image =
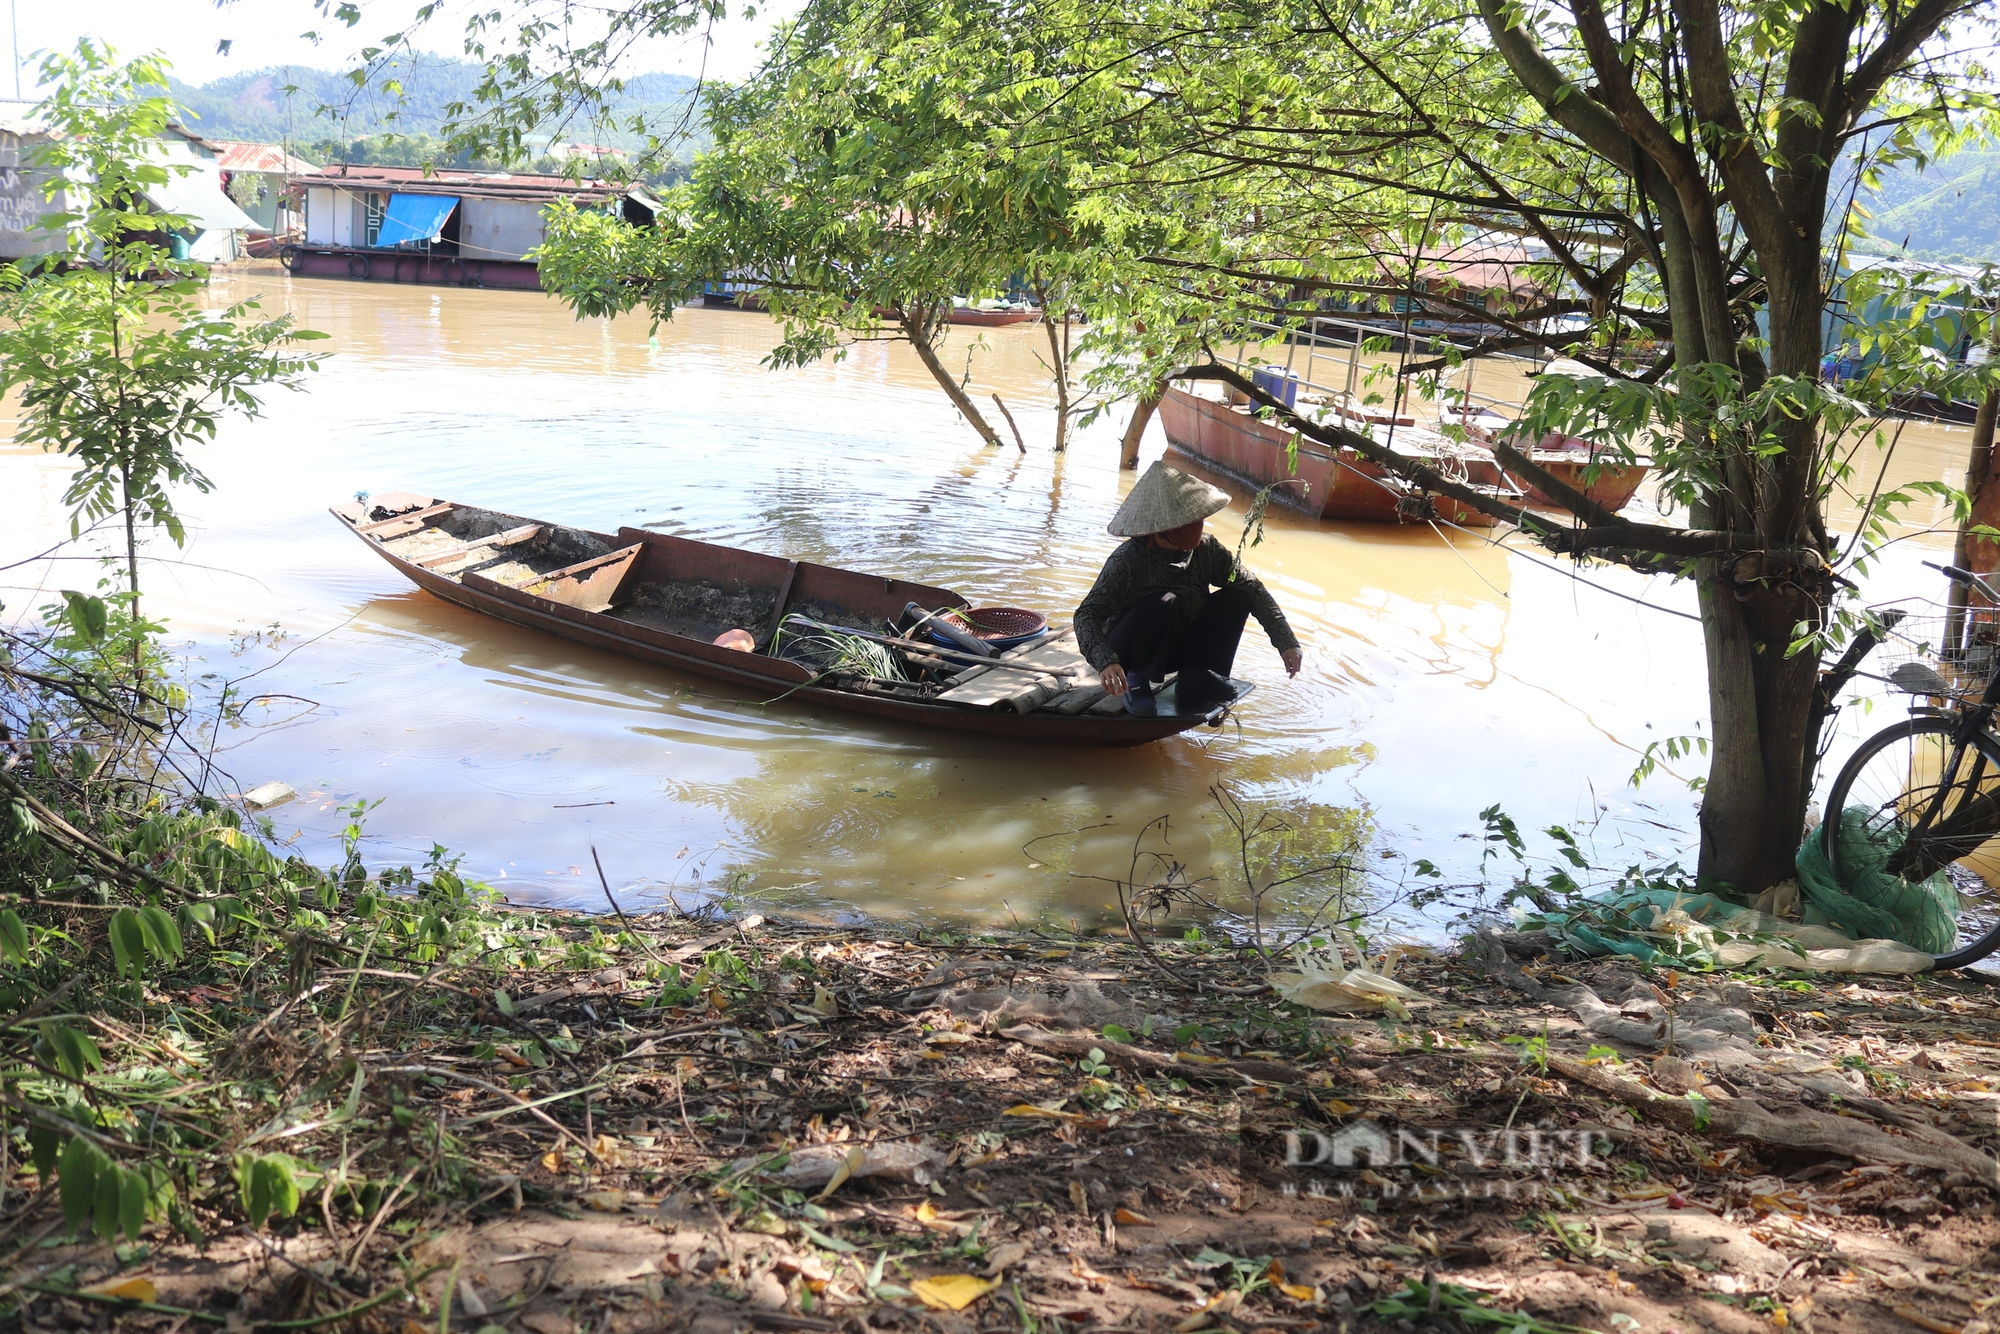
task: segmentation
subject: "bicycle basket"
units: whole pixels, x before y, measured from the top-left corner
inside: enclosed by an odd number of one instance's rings
[[[1937,694],[1933,688],[1940,677],[1952,697],[1976,696],[1983,691],[2000,657],[2000,607],[1977,605],[1954,609],[1935,601],[1914,599],[1869,609],[1877,617],[1895,622],[1886,632],[1866,672],[1912,694]],[[1900,671],[1909,665],[1935,672]]]

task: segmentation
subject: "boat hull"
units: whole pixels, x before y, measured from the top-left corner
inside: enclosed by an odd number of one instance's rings
[[[1319,518],[1369,522],[1416,522],[1432,517],[1465,527],[1494,527],[1497,520],[1451,497],[1421,492],[1350,449],[1331,450],[1241,409],[1169,386],[1158,405],[1158,413],[1170,446],[1224,474],[1259,488],[1283,482],[1272,494],[1280,502]],[[1492,486],[1500,480],[1497,468],[1475,464],[1467,479],[1473,485]]]
[[[1182,716],[1173,714],[1171,688],[1162,692],[1162,716],[1151,718],[1046,712],[1015,713],[856,692],[813,684],[812,672],[788,659],[716,647],[705,624],[696,635],[675,630],[694,628],[665,616],[652,616],[652,623],[526,591],[467,570],[453,576],[389,550],[386,540],[368,534],[367,511],[361,503],[333,507],[332,514],[402,575],[439,599],[519,626],[684,673],[702,676],[794,701],[920,726],[1015,740],[1093,747],[1129,747],[1148,744],[1204,724],[1219,726],[1224,710]],[[601,564],[631,551],[630,588],[699,586],[736,600],[734,608],[755,607],[765,632],[787,611],[810,614],[834,624],[881,624],[913,601],[930,609],[968,605],[950,590],[708,544],[629,527],[608,535],[509,515],[493,515],[494,527],[552,530]],[[428,499],[412,509],[445,505]]]
[[[277,252],[282,263],[294,275],[410,284],[541,291],[538,266],[528,261],[465,259],[447,255],[287,244]]]
[[[1020,311],[982,311],[965,308],[954,308],[948,317],[949,322],[955,325],[992,328],[1006,327],[1038,321],[1042,313],[1036,310]]]
[[[1614,512],[1618,511],[1631,501],[1649,471],[1649,465],[1615,466],[1607,463],[1597,466],[1595,477],[1589,476],[1592,466],[1588,457],[1554,456],[1539,452],[1530,455],[1530,459],[1559,480],[1582,492],[1594,502]],[[1529,501],[1539,507],[1561,509],[1562,505],[1527,478],[1509,472],[1509,476],[1522,490]]]

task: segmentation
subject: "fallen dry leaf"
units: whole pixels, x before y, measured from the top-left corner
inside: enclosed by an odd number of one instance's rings
[[[816,1198],[824,1199],[831,1195],[836,1189],[851,1177],[855,1170],[861,1166],[865,1160],[866,1154],[864,1145],[856,1145],[848,1151],[837,1167],[833,1175]]]
[[[984,1278],[969,1274],[955,1274],[914,1281],[911,1286],[912,1293],[933,1309],[955,1311],[962,1310],[998,1285],[997,1280]]]
[[[1140,1227],[1152,1227],[1156,1225],[1149,1217],[1124,1207],[1119,1207],[1114,1214],[1114,1221],[1120,1225]]]
[[[1181,1320],[1175,1327],[1176,1334],[1188,1334],[1203,1328],[1219,1318],[1231,1314],[1241,1302],[1242,1294],[1238,1289],[1215,1294],[1201,1310]]]
[[[142,1277],[132,1277],[91,1286],[80,1291],[119,1298],[131,1301],[152,1303],[158,1300],[158,1290],[152,1282]]]
[[[582,1201],[586,1207],[603,1212],[617,1212],[622,1210],[627,1196],[623,1190],[608,1189],[588,1193],[582,1196]]]
[[[1020,1263],[1029,1253],[1028,1246],[1020,1242],[1007,1242],[994,1247],[987,1255],[988,1262],[986,1273],[990,1276],[998,1276],[1006,1269]]]
[[[1003,1116],[1031,1119],[1043,1119],[1070,1122],[1082,1122],[1091,1119],[1083,1114],[1050,1109],[1027,1104],[1020,1104],[1002,1111]]]
[[[1898,1304],[1892,1307],[1895,1314],[1907,1322],[1933,1334],[1962,1334],[1961,1327],[1927,1317],[1910,1305]]]
[[[1107,1284],[1113,1281],[1112,1277],[1098,1271],[1082,1262],[1078,1256],[1071,1254],[1072,1275],[1095,1284]]]
[[[1079,1212],[1087,1215],[1091,1213],[1085,1189],[1080,1181],[1073,1179],[1068,1184],[1068,1195],[1073,1206]]]

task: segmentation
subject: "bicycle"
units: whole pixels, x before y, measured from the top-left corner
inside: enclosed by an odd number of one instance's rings
[[[1882,869],[1907,883],[1916,884],[1975,854],[2000,832],[2000,734],[1994,723],[2000,708],[2000,622],[1983,615],[1992,609],[1965,608],[1933,647],[1899,628],[1907,621],[1893,612],[1882,628],[1924,654],[1933,654],[1954,679],[1914,658],[1893,668],[1886,681],[1907,694],[1944,703],[1912,704],[1909,717],[1867,738],[1849,758],[1831,787],[1819,836],[1829,864],[1845,883],[1861,868],[1843,862],[1840,833],[1844,813],[1857,805],[1866,811],[1864,830],[1876,844],[1895,848]],[[1934,957],[1932,972],[1964,967],[2000,950],[2000,918],[1974,920],[1969,931],[1963,917],[1957,948]],[[1924,562],[1961,586],[1979,591],[2000,609],[2000,590],[1969,570]]]

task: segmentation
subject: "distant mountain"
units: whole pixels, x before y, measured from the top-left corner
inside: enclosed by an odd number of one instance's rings
[[[227,76],[196,87],[172,80],[169,91],[191,112],[192,129],[207,137],[312,146],[316,144],[343,145],[388,134],[413,138],[438,135],[447,103],[470,102],[484,69],[475,63],[420,53],[384,71],[381,77],[401,82],[402,98],[376,87],[357,88],[344,73],[298,67],[273,67]],[[708,141],[697,117],[689,136],[674,135],[688,118],[698,81],[679,74],[651,73],[628,79],[622,92],[608,103],[619,125],[598,135],[586,120],[549,130],[561,142],[585,142],[632,151],[644,148],[644,138],[622,128],[635,115],[642,116],[653,133],[680,139],[674,155],[685,159]]]
[[[1857,249],[1876,254],[1905,255],[1924,260],[1963,263],[2000,262],[2000,148],[1969,149],[1920,170],[1907,166],[1886,174],[1879,189],[1864,194],[1861,201],[1873,216],[1865,226],[1869,236]]]

